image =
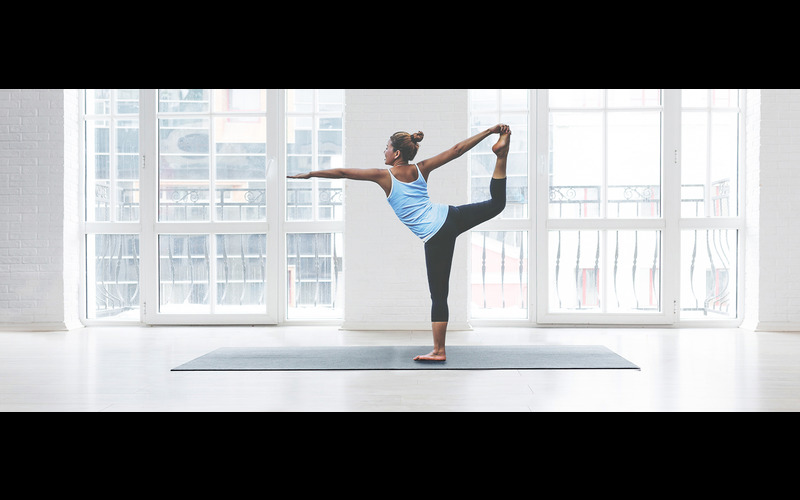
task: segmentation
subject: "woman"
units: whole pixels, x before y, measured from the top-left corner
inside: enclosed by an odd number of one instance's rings
[[[428,282],[432,300],[431,317],[434,348],[429,354],[416,356],[413,360],[424,361],[446,361],[445,340],[449,314],[447,299],[449,288],[449,279],[456,239],[458,235],[500,214],[505,207],[506,197],[506,164],[511,132],[507,125],[498,124],[457,144],[444,152],[415,164],[408,163],[415,158],[424,135],[421,131],[411,135],[405,132],[397,132],[390,137],[384,153],[387,169],[356,169],[342,168],[316,171],[287,177],[293,179],[308,179],[313,177],[373,181],[383,189],[389,203],[400,220],[424,242]],[[431,203],[428,193],[427,182],[431,172],[464,154],[494,132],[501,135],[491,150],[498,156],[490,185],[491,200],[458,206]]]

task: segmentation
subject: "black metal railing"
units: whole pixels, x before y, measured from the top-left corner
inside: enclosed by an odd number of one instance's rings
[[[287,235],[288,296],[292,306],[334,307],[341,270],[341,255],[332,234]],[[728,314],[732,296],[731,269],[735,269],[735,249],[730,248],[725,230],[704,230],[706,238],[694,231],[690,262],[681,265],[688,265],[693,298],[682,297],[681,310]],[[477,249],[481,258],[481,299],[476,303],[483,308],[526,308],[527,282],[524,275],[525,243],[521,237],[509,245],[501,232],[483,232],[482,245]],[[135,244],[119,235],[104,235],[96,244],[96,295],[98,316],[110,315],[138,306],[138,237]],[[561,231],[555,231],[557,240],[554,261],[556,302],[573,304],[565,307],[581,310],[598,308],[601,295],[599,279],[600,237],[591,250],[574,245],[574,254],[566,255]],[[620,241],[618,231],[608,231],[615,239],[612,279],[615,297],[611,298],[619,308],[620,268],[627,267],[633,280],[634,310],[660,310],[660,242],[647,242],[648,256],[642,253],[640,238],[651,238],[631,229],[634,238]],[[218,273],[223,274],[217,289],[221,303],[241,303],[251,300],[263,301],[264,285],[248,286],[248,266],[260,266],[259,280],[265,276],[265,254],[256,252],[233,257],[223,248],[218,258]],[[659,216],[661,212],[660,185],[621,185],[607,187],[606,212],[612,216],[627,217]],[[180,255],[169,251],[160,258],[171,270],[172,279],[180,275],[179,266],[185,269],[186,280],[178,279],[169,292],[184,294],[170,301],[208,301],[208,275],[198,281],[196,268],[208,270],[208,248],[196,254]],[[590,217],[599,215],[600,186],[564,185],[549,187],[550,217]],[[218,220],[252,220],[250,216],[266,210],[265,189],[223,188],[217,190]],[[170,189],[161,191],[161,210],[185,221],[191,210],[209,210],[208,189]],[[682,185],[682,213],[700,215],[707,198],[703,184]],[[711,184],[710,209],[715,216],[727,216],[730,210],[730,182],[725,179]],[[499,300],[488,300],[488,290],[498,284],[487,280],[487,238],[499,241],[499,263],[491,264],[499,266]],[[119,212],[138,220],[138,189],[120,190]],[[318,205],[342,206],[342,188],[318,188]],[[287,208],[302,210],[311,208],[312,188],[294,192]],[[98,215],[107,214],[110,209],[108,187],[97,185],[95,210]],[[575,288],[567,291],[559,287],[561,274],[568,269],[573,275]],[[512,273],[515,290],[513,303],[507,300],[507,273]],[[705,291],[695,289],[694,279],[697,272],[706,272]],[[706,252],[709,264],[705,270],[697,268],[697,252]],[[594,265],[582,265],[581,251],[594,252]],[[648,277],[648,285],[636,286],[637,276],[641,272]],[[236,266],[241,268],[235,293],[233,271]],[[527,200],[526,192],[520,192],[511,200]],[[620,262],[621,253],[632,256],[630,261]],[[576,294],[566,302],[563,293]],[[508,263],[509,256],[517,260],[516,264]],[[623,243],[631,246],[621,252]]]

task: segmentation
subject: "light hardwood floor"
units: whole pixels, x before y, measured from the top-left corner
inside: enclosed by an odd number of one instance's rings
[[[580,411],[707,412],[800,411],[800,333],[756,332],[744,329],[568,328],[500,328],[478,327],[474,330],[448,332],[448,345],[601,344],[641,367],[637,370],[361,371],[291,372],[171,372],[172,368],[219,347],[313,345],[431,345],[429,331],[342,331],[335,327],[282,326],[278,327],[94,327],[64,332],[0,332],[0,411],[4,412],[275,411],[353,412],[358,411],[452,411],[483,412]]]

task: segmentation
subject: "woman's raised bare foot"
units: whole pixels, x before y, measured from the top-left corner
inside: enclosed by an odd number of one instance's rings
[[[426,355],[419,355],[414,358],[415,361],[446,361],[446,355],[444,349],[439,352],[433,351]]]
[[[492,146],[492,150],[499,158],[506,157],[508,153],[509,149],[510,139],[510,132],[501,134],[496,144]]]

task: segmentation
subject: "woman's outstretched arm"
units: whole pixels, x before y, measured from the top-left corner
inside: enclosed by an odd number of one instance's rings
[[[500,133],[507,126],[502,124],[498,124],[483,131],[458,143],[451,148],[435,156],[417,163],[426,180],[430,172],[459,157],[474,147],[483,140],[493,133]]]
[[[345,168],[321,170],[286,177],[289,179],[308,179],[313,178],[346,179],[375,182],[383,188],[387,195],[391,189],[391,180],[387,169],[367,169]]]

